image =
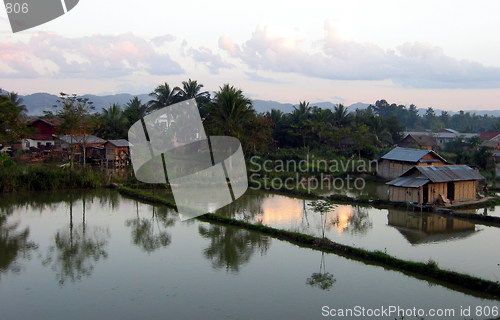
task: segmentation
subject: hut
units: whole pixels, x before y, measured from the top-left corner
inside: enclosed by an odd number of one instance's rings
[[[402,202],[421,204],[432,204],[441,203],[447,205],[455,204],[458,202],[476,200],[477,189],[479,181],[485,178],[471,167],[464,165],[442,165],[440,166],[415,166],[397,178],[386,183],[389,187],[389,201]]]
[[[411,148],[426,149],[431,150],[436,148],[437,144],[436,139],[429,133],[409,133],[401,140],[396,144],[400,147],[405,148]]]
[[[79,161],[83,161],[83,157],[85,156],[85,158],[91,160],[95,158],[100,158],[104,147],[105,140],[95,136],[87,134],[83,134],[79,135],[67,135],[55,136],[55,149],[64,153],[69,153],[72,148],[73,152],[73,156],[75,160]]]
[[[430,150],[397,147],[392,150],[380,158],[378,162],[378,166],[377,175],[386,179],[395,179],[414,166],[441,165],[445,165],[449,163],[446,160],[434,151]]]
[[[28,150],[32,148],[43,149],[50,149],[54,147],[55,143],[54,136],[60,126],[61,122],[59,119],[43,118],[38,119],[30,119],[27,123],[27,127],[31,129],[31,135],[25,139],[21,143],[23,150]]]
[[[126,139],[119,139],[117,140],[109,140],[104,144],[105,152],[105,157],[106,161],[111,163],[116,166],[124,166],[128,164],[130,160],[130,156],[129,143]]]

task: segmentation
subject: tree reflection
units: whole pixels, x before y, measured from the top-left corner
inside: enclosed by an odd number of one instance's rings
[[[54,238],[54,245],[49,248],[49,254],[43,264],[52,264],[52,268],[56,273],[60,285],[62,285],[68,280],[72,282],[78,281],[91,275],[94,269],[94,263],[102,259],[106,259],[108,255],[105,249],[108,243],[108,239],[110,235],[108,229],[95,226],[86,226],[86,206],[85,197],[82,200],[82,223],[74,227],[73,218],[73,200],[69,204],[69,215],[70,219],[69,226],[57,232]]]
[[[138,203],[136,201],[136,218],[125,221],[125,225],[132,228],[132,242],[146,252],[150,253],[162,247],[167,247],[171,242],[171,235],[163,230],[176,224],[176,218],[170,216],[171,210],[164,207],[152,207],[152,218],[142,218],[139,216]]]
[[[326,271],[324,252],[322,252],[321,260],[320,265],[319,272],[312,273],[311,277],[309,277],[305,283],[313,287],[317,287],[323,290],[329,291],[330,289],[336,281],[334,275]]]
[[[199,233],[203,238],[210,239],[210,245],[202,252],[207,259],[212,261],[213,268],[218,269],[224,268],[228,271],[238,273],[241,265],[248,262],[257,249],[259,250],[261,255],[265,254],[269,248],[271,241],[269,237],[253,232],[237,228],[214,225],[207,225],[209,226],[199,225]]]
[[[349,221],[349,226],[346,228],[352,233],[365,234],[374,226],[369,218],[368,208],[358,207],[357,206],[355,210]]]
[[[7,217],[4,215],[0,215],[0,274],[10,271],[15,272],[20,272],[21,266],[18,261],[20,257],[27,259],[31,259],[31,251],[37,249],[37,245],[33,242],[28,240],[29,236],[29,227],[22,230],[18,230],[19,226],[19,223],[7,223]]]
[[[235,201],[221,208],[216,211],[217,214],[225,216],[234,218],[245,221],[252,221],[256,215],[263,214],[263,210],[262,205],[264,201],[267,197],[272,197],[272,195],[261,192],[248,192],[239,198]]]

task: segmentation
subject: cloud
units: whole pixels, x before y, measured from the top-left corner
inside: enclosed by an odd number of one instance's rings
[[[282,82],[272,78],[266,77],[260,75],[255,72],[245,72],[245,74],[249,79],[257,82],[276,83],[282,83]]]
[[[348,100],[344,98],[339,96],[333,96],[329,98],[331,99],[331,101],[339,103],[343,103],[347,101]]]
[[[223,58],[218,54],[213,53],[212,50],[206,47],[200,47],[197,49],[191,48],[188,53],[195,61],[204,65],[208,68],[211,73],[215,74],[219,74],[221,69],[229,69],[235,66],[223,60]]]
[[[168,54],[157,52],[153,46],[153,40],[140,38],[130,33],[117,35],[95,35],[77,38],[71,38],[51,33],[40,32],[33,35],[27,43],[0,43],[0,58],[9,68],[0,66],[0,76],[16,78],[27,78],[41,76],[87,78],[113,78],[138,73],[145,73],[163,75],[180,74],[184,72],[180,65],[171,59]]]
[[[171,42],[175,40],[176,39],[175,36],[168,34],[165,35],[156,37],[155,37],[151,39],[151,41],[154,45],[159,46],[161,46],[168,42]]]
[[[422,88],[485,88],[500,87],[500,68],[485,66],[479,63],[465,60],[461,60],[448,56],[438,47],[422,43],[407,43],[399,46],[394,50],[385,50],[374,44],[345,40],[338,36],[331,24],[325,23],[325,37],[311,44],[317,44],[306,51],[302,38],[293,38],[272,34],[267,27],[258,26],[249,40],[240,45],[236,44],[227,35],[219,38],[219,48],[227,52],[230,56],[239,60],[255,70],[294,73],[307,76],[335,80],[370,80],[375,81],[390,80],[402,86]]]

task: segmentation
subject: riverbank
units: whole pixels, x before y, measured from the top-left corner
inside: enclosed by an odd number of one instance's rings
[[[326,239],[289,231],[274,228],[258,224],[254,224],[214,214],[206,214],[197,218],[202,221],[224,225],[233,226],[265,234],[281,240],[287,241],[296,245],[328,253],[332,253],[368,264],[380,266],[386,269],[395,270],[414,277],[436,283],[449,288],[479,297],[488,298],[500,299],[500,284],[490,281],[464,274],[448,270],[441,269],[435,262],[431,261],[426,263],[403,260],[389,255],[380,251],[371,251],[336,243]],[[171,207],[176,207],[172,201],[137,190],[125,187],[118,187],[118,191],[124,195],[140,200],[151,203],[165,205]]]
[[[63,189],[86,188],[93,188],[104,187],[107,182],[106,176],[90,168],[84,169],[77,169],[71,170],[68,168],[64,168],[49,166],[12,166],[12,167],[0,169],[0,192],[36,191],[41,191]]]

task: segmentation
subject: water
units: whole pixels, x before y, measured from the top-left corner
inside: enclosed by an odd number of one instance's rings
[[[453,308],[457,317],[461,306],[498,306],[498,302],[481,299],[391,271],[336,256],[298,247],[257,233],[190,220],[182,223],[173,211],[136,202],[109,190],[8,195],[0,196],[0,287],[0,319],[257,319],[322,319],[322,306],[352,308],[356,306],[371,308],[398,306],[402,308]],[[265,199],[281,199],[274,196],[261,198],[251,196],[239,212],[262,208],[263,219],[269,207]],[[382,318],[395,319],[394,315]]]
[[[500,217],[500,206],[494,206],[496,207],[491,207],[476,209],[470,209],[456,210],[459,212],[475,214],[492,216],[499,217]]]
[[[335,209],[327,215],[325,236],[333,241],[370,250],[379,250],[404,259],[426,262],[432,259],[442,267],[496,281],[500,281],[500,251],[490,248],[500,240],[500,229],[470,222],[465,220],[449,218],[433,214],[394,209],[378,209],[370,207],[347,205],[337,205]],[[255,223],[260,223],[274,227],[318,236],[322,236],[322,224],[320,215],[312,211],[309,201],[282,195],[268,194],[261,192],[249,192],[232,204],[218,211],[217,213]]]

